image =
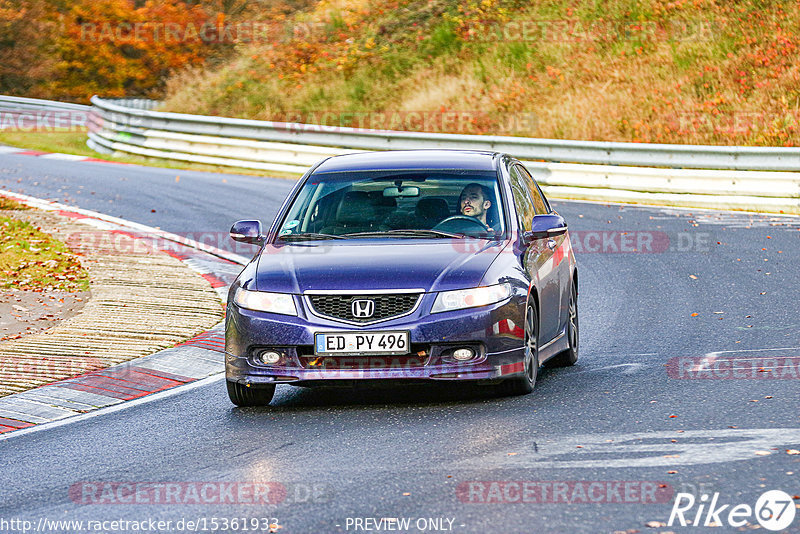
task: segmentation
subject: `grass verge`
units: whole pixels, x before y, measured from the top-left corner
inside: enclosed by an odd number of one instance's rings
[[[88,273],[83,269],[78,259],[64,243],[41,231],[29,223],[0,215],[0,289],[17,289],[31,291],[87,291],[89,287]],[[27,209],[28,208],[10,199],[0,196],[0,209],[5,210]]]

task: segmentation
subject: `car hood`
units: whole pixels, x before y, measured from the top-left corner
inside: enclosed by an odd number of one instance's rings
[[[299,294],[311,290],[363,290],[422,289],[427,292],[460,289],[477,286],[492,262],[508,243],[468,239],[455,239],[450,241],[412,240],[362,240],[266,245],[260,255],[256,277],[256,290]]]

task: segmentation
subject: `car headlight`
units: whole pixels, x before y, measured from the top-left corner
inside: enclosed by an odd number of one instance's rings
[[[293,296],[290,294],[246,290],[240,287],[237,290],[234,296],[234,303],[240,307],[252,310],[288,315],[298,315]]]
[[[463,290],[440,292],[437,296],[432,309],[432,313],[442,312],[487,305],[497,303],[510,297],[512,292],[511,287],[507,282],[495,285]]]

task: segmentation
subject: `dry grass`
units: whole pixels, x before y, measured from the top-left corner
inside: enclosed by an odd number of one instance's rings
[[[48,290],[85,291],[89,289],[88,275],[78,260],[68,249],[65,244],[40,231],[27,222],[0,216],[0,288],[39,291]]]
[[[459,133],[500,133],[541,137],[613,141],[800,146],[800,3],[776,0],[667,2],[663,0],[624,0],[529,3],[511,0],[487,0],[477,3],[451,3],[444,0],[376,1],[370,3],[320,2],[312,12],[296,16],[295,24],[315,23],[316,32],[282,42],[241,47],[238,59],[216,70],[187,72],[170,84],[167,108],[176,111],[281,120],[287,113],[300,118],[331,111],[327,124],[348,125],[345,112],[365,114],[419,111],[464,112],[475,115],[466,132],[445,123],[439,125]],[[528,23],[541,30],[524,38],[508,32],[508,23]]]

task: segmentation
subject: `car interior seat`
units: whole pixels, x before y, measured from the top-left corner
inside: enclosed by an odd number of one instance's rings
[[[419,200],[415,208],[416,228],[430,229],[450,215],[449,207],[447,202],[444,198],[438,197],[427,197]]]
[[[378,215],[376,206],[372,202],[368,193],[364,191],[348,191],[342,198],[336,212],[334,224],[325,227],[321,232],[337,235],[348,233],[384,230],[386,229]]]

